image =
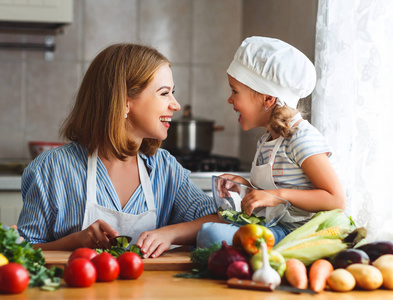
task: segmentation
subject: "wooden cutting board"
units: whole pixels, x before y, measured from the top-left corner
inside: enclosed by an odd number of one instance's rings
[[[160,256],[156,258],[151,258],[143,259],[144,267],[144,271],[189,271],[196,266],[190,259],[190,252],[188,247],[179,247],[174,249],[167,251]],[[42,251],[45,258],[46,264],[47,267],[56,266],[64,268],[66,264],[71,253],[70,251]]]

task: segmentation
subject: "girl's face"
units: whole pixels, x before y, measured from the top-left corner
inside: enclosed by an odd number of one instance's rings
[[[155,72],[153,79],[147,87],[142,92],[137,99],[128,98],[127,105],[127,117],[133,128],[132,134],[135,141],[141,143],[143,138],[151,138],[160,140],[164,140],[167,136],[167,132],[170,126],[170,122],[174,111],[178,111],[181,107],[174,97],[174,86],[171,68],[170,68],[168,64],[164,64]]]
[[[268,119],[267,113],[264,108],[263,94],[261,97],[257,97],[255,92],[250,88],[229,75],[228,76],[229,84],[232,90],[231,96],[228,99],[228,103],[233,105],[233,109],[239,114],[238,122],[240,123],[242,130],[247,131],[259,127],[266,127]]]

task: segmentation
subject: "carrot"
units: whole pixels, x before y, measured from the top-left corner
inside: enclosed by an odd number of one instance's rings
[[[302,261],[293,258],[286,261],[286,266],[285,277],[288,282],[294,287],[301,289],[306,289],[308,285],[307,271],[306,267]]]
[[[319,293],[325,289],[328,277],[332,273],[334,269],[333,266],[328,260],[324,259],[319,259],[312,263],[312,264],[309,271],[309,276],[310,286],[311,290],[312,290]]]

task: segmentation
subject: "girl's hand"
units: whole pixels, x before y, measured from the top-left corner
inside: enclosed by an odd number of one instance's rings
[[[140,248],[144,258],[152,257],[153,258],[160,256],[163,252],[169,249],[171,245],[173,240],[171,226],[167,226],[155,230],[143,232],[140,236],[136,244]]]
[[[250,193],[246,194],[241,203],[242,209],[247,215],[251,215],[255,208],[262,207],[272,207],[277,206],[277,205],[282,203],[286,203],[285,201],[278,198],[273,195],[273,191],[272,190],[266,191],[264,191],[253,189]]]
[[[110,239],[115,237],[119,235],[117,231],[112,228],[109,224],[104,221],[99,219],[93,223],[87,228],[77,233],[77,237],[82,247],[93,248],[93,249],[98,248],[108,249],[112,247]]]
[[[247,186],[251,187],[251,184],[244,178],[243,177],[231,174],[223,174],[218,177],[220,177],[228,179],[232,181],[234,181]],[[229,185],[225,188],[230,189],[231,186],[229,186],[230,184],[231,183],[227,181],[227,185]]]

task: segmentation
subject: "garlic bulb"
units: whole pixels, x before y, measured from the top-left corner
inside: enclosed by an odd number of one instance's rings
[[[261,244],[262,248],[262,258],[263,262],[262,267],[254,272],[252,278],[253,281],[259,282],[264,284],[272,290],[274,290],[281,282],[281,278],[277,271],[273,269],[270,265],[268,258],[268,255],[266,243],[262,242]]]

